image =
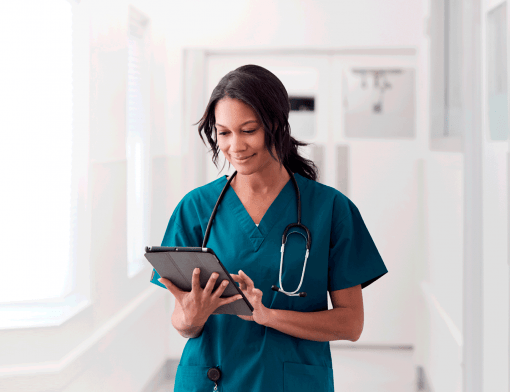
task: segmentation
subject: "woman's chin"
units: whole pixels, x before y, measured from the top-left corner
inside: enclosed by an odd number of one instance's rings
[[[232,160],[231,164],[234,168],[239,174],[246,175],[251,174],[257,170],[257,166],[254,162],[247,162]],[[248,161],[251,161],[251,159],[248,159]]]
[[[233,164],[234,168],[237,172],[237,174],[245,175],[249,175],[253,174],[257,171],[258,167],[257,166],[252,164],[248,165],[245,165]]]
[[[254,170],[252,168],[239,165],[234,165],[234,168],[236,172],[237,170],[237,174],[246,175],[248,175],[253,174]]]

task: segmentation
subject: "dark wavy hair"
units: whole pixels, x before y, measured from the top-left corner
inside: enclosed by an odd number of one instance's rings
[[[272,73],[265,68],[255,65],[244,65],[230,72],[223,77],[213,91],[202,118],[194,125],[199,124],[198,130],[201,140],[205,143],[202,133],[204,133],[213,153],[212,160],[216,167],[219,153],[216,136],[215,104],[224,97],[228,97],[242,101],[253,109],[264,127],[265,137],[265,144],[271,156],[276,159],[271,149],[274,145],[279,162],[293,173],[298,173],[308,179],[316,181],[318,176],[318,169],[314,162],[299,155],[298,146],[305,146],[309,144],[295,139],[290,135],[291,129],[288,121],[290,109],[290,103],[286,89],[279,79]]]

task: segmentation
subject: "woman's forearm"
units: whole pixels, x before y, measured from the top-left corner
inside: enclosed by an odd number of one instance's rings
[[[315,312],[302,312],[274,309],[270,309],[270,313],[269,321],[263,325],[273,328],[279,331],[298,338],[316,341],[327,341],[342,340],[357,341],[362,332],[363,325],[359,325],[354,316],[354,312],[349,308],[337,308],[328,310]]]

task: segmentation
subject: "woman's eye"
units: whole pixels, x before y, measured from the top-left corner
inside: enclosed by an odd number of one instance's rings
[[[256,130],[251,130],[241,131],[248,134],[254,133],[257,130],[255,129]],[[230,132],[224,131],[226,132],[218,132],[218,135],[222,135],[220,136],[228,134]]]

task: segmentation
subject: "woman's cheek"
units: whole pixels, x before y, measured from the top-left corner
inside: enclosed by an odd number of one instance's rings
[[[225,151],[225,148],[222,143],[218,142],[218,148],[220,149],[221,153],[223,153],[227,158],[227,155]]]

